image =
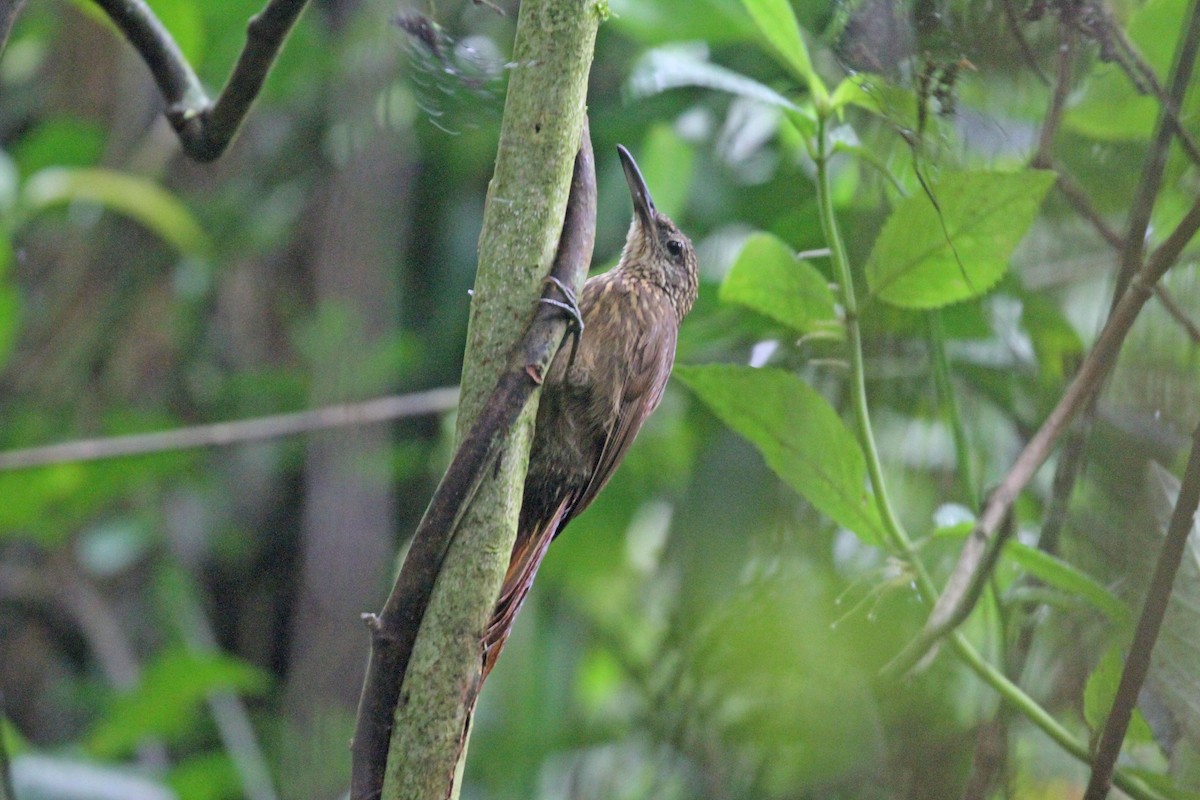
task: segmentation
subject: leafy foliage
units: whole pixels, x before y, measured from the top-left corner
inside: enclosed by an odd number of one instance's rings
[[[694,239],[701,260],[701,298],[682,328],[675,382],[608,489],[554,546],[477,712],[464,797],[880,798],[961,796],[995,730],[1007,749],[987,797],[1078,797],[1081,768],[950,649],[904,684],[876,677],[926,619],[918,564],[942,587],[982,498],[964,496],[961,458],[992,488],[1062,394],[1109,310],[1117,252],[1105,238],[1126,236],[1162,108],[1144,69],[1166,88],[1190,6],[1182,0],[1139,0],[1073,29],[1065,108],[1041,170],[1028,169],[1050,113],[1067,3],[1034,4],[1017,40],[1000,4],[949,4],[845,3],[775,0],[614,0],[597,45],[589,108],[599,176],[597,264],[613,263],[631,212],[613,145],[624,142],[638,159],[658,205]],[[212,166],[185,164],[158,113],[147,71],[89,1],[27,3],[0,64],[0,450],[278,413],[455,383],[460,365],[480,217],[498,138],[513,22],[467,0],[414,8],[437,27],[425,41],[387,23],[394,5],[333,1],[306,10],[232,150]],[[366,643],[356,616],[380,603],[392,564],[445,462],[453,421],[431,416],[204,451],[0,471],[0,669],[18,778],[83,774],[72,786],[130,787],[129,763],[149,769],[135,791],[182,800],[341,796],[346,743]],[[991,584],[961,631],[966,642],[1082,747],[1107,715],[1200,397],[1194,337],[1200,275],[1192,244],[1163,284],[1178,311],[1152,300],[1136,323],[1102,396],[1072,492],[1050,473],[1070,455],[1066,443],[1018,499]],[[1185,563],[1122,766],[1147,798],[1197,792],[1196,565]],[[151,2],[209,87],[222,85],[261,2]],[[1194,204],[1197,166],[1171,141],[1144,245],[1151,252]],[[1180,103],[1185,130],[1200,137],[1195,90]],[[239,728],[211,709],[214,697],[235,707]],[[824,136],[828,193],[815,181]],[[162,592],[175,575],[194,589]],[[228,745],[236,728],[256,747]]]

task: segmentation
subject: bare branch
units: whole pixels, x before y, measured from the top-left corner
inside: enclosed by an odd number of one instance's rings
[[[1060,23],[1060,41],[1054,86],[1050,101],[1040,133],[1037,151],[1031,161],[1031,166],[1035,168],[1049,168],[1052,161],[1052,149],[1065,106],[1066,98],[1070,87],[1076,37],[1076,29],[1065,20]]]
[[[166,116],[176,131],[184,151],[191,158],[204,162],[217,159],[229,145],[258,94],[291,28],[306,5],[308,0],[271,0],[248,24],[246,44],[229,79],[215,103],[209,98],[194,71],[169,33],[143,0],[93,0],[107,14],[143,58],[167,103]]]
[[[1012,34],[1027,64],[1041,83],[1048,86],[1050,82],[1039,65],[1027,39],[1023,32],[1012,0],[1002,0],[1002,6],[1010,33]]]
[[[1157,640],[1170,598],[1173,583],[1182,559],[1188,536],[1193,527],[1197,507],[1200,502],[1200,425],[1194,432],[1191,452],[1174,510],[1142,610],[1113,704],[1100,738],[1084,800],[1104,800],[1112,784],[1113,771],[1140,691],[1149,669],[1153,647]]]
[[[340,404],[307,411],[275,415],[238,421],[195,426],[159,432],[82,440],[0,453],[0,471],[23,469],[59,463],[90,461],[203,447],[220,446],[265,440],[331,428],[375,423],[407,417],[441,413],[452,410],[458,401],[458,387],[446,387],[411,394],[383,397],[357,403]]]

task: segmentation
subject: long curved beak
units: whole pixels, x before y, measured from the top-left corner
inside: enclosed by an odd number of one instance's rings
[[[626,148],[618,143],[617,147],[632,198],[634,209],[644,227],[648,230],[653,229],[655,207],[648,188],[635,160]]]

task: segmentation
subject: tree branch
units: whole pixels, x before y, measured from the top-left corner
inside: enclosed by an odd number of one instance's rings
[[[583,130],[587,84],[597,28],[608,4],[594,0],[526,0],[520,5],[512,59],[518,66],[511,73],[503,117],[495,171],[490,187],[480,240],[480,258],[464,364],[459,421],[460,441],[471,429],[489,391],[506,365],[509,346],[520,337],[529,309],[560,242],[572,168]],[[467,738],[467,727],[480,682],[482,634],[497,599],[515,537],[536,407],[536,393],[499,446],[503,457],[488,471],[453,540],[437,581],[405,674],[401,702],[397,707],[384,787],[386,799],[425,800],[455,796]]]
[[[379,615],[366,617],[372,634],[371,656],[359,709],[353,746],[352,799],[371,800],[380,794],[388,761],[388,749],[401,688],[407,675],[409,662],[444,562],[464,514],[497,455],[500,441],[509,434],[537,388],[561,344],[566,324],[562,311],[548,304],[539,304],[526,332],[512,352],[507,367],[455,455],[413,537],[413,541],[390,596]],[[580,286],[590,263],[595,231],[595,174],[590,140],[585,124],[551,276],[566,286]],[[547,282],[542,296],[553,300],[559,288]]]
[[[375,423],[412,416],[440,413],[452,410],[457,403],[458,390],[455,386],[409,394],[383,397],[361,402],[335,405],[306,411],[267,416],[245,420],[179,428],[167,431],[79,440],[0,453],[0,472],[70,462],[81,462],[203,447],[220,446],[258,441],[337,427]]]
[[[1104,800],[1111,786],[1114,768],[1140,691],[1149,669],[1153,647],[1158,637],[1170,598],[1173,583],[1182,559],[1188,536],[1193,527],[1197,507],[1200,502],[1200,425],[1194,432],[1191,452],[1175,507],[1143,607],[1113,704],[1100,738],[1084,800]]]
[[[185,153],[196,161],[207,162],[220,156],[232,140],[258,94],[289,32],[309,0],[269,0],[263,10],[249,21],[246,44],[227,82],[215,103],[209,98],[194,71],[169,33],[143,0],[94,0],[120,30],[145,61],[167,104],[166,117],[175,130]]]

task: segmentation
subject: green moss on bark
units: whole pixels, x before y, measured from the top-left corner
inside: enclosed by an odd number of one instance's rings
[[[556,249],[586,109],[587,81],[599,19],[594,0],[525,0],[520,7],[511,77],[505,107],[495,173],[489,187],[463,372],[458,436],[465,435],[504,366],[510,349],[525,329]],[[536,405],[536,395],[504,444],[497,471],[482,484],[449,551],[415,645],[398,706],[383,794],[384,800],[427,800],[458,793],[454,777],[460,760],[459,746],[480,668],[480,635],[498,594],[513,543]]]

